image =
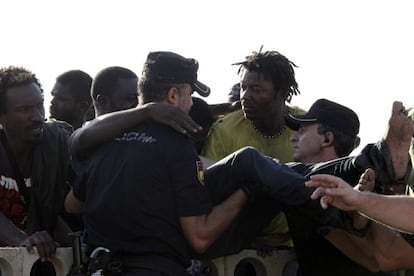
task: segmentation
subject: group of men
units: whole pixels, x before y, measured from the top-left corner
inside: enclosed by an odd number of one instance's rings
[[[4,68],[0,71],[1,183],[0,241],[5,245],[36,246],[42,260],[50,260],[56,248],[53,237],[56,237],[65,195],[65,208],[68,213],[82,213],[89,250],[94,258],[110,257],[104,265],[96,268],[123,275],[186,275],[190,260],[212,258],[236,253],[252,246],[269,226],[280,220],[283,211],[286,215],[302,275],[327,275],[333,271],[337,275],[368,275],[369,271],[392,270],[413,266],[412,260],[390,266],[382,265],[374,233],[395,235],[394,231],[380,225],[373,227],[370,222],[355,226],[356,214],[341,210],[331,189],[309,188],[316,185],[347,185],[332,177],[310,175],[329,174],[338,176],[352,185],[375,181],[374,190],[383,193],[404,186],[410,169],[408,152],[414,128],[401,103],[394,103],[387,136],[376,144],[370,144],[356,157],[347,157],[358,144],[359,120],[352,110],[326,99],[317,100],[307,113],[295,108],[287,112],[286,101],[299,92],[293,73],[293,64],[278,52],[254,53],[239,65],[242,78],[240,91],[242,110],[233,112],[214,125],[203,151],[218,161],[206,169],[195,148],[190,134],[201,130],[187,115],[192,105],[193,90],[205,97],[210,94],[210,88],[197,79],[198,62],[171,52],[150,52],[139,79],[132,71],[121,67],[110,67],[101,71],[90,84],[91,96],[96,118],[80,128],[78,119],[71,122],[76,129],[72,135],[69,125],[55,121],[45,121],[42,87],[31,71],[17,67]],[[263,141],[289,149],[295,160],[300,162],[285,164],[251,143],[252,135]],[[227,135],[240,137],[243,141],[228,152],[229,136],[214,140],[224,122],[229,122]],[[272,68],[272,59],[282,64],[287,72],[282,80]],[[408,250],[405,255],[413,257],[413,248],[406,244],[409,235],[398,235],[400,244],[404,244]],[[71,158],[74,171],[72,188],[68,193],[68,169]],[[328,203],[337,207],[324,209],[310,197],[313,191],[313,198],[323,194],[323,208]],[[242,135],[232,130],[236,124],[244,125]],[[371,256],[357,256],[361,251],[354,248],[362,248]],[[353,249],[343,243],[344,239],[353,240]],[[289,238],[277,242],[276,246],[284,243],[289,244]],[[353,268],[347,270],[345,263],[353,263]],[[374,169],[376,174],[365,172],[369,168]],[[372,235],[371,239],[356,236]],[[286,141],[280,145],[274,140]]]

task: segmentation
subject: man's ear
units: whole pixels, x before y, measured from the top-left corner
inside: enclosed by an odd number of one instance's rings
[[[109,111],[110,103],[107,97],[101,94],[98,94],[96,97],[95,104],[96,102],[97,109],[104,111],[105,113]]]
[[[356,136],[355,140],[354,149],[356,149],[360,144],[361,139],[360,138],[359,136]]]
[[[332,145],[333,144],[334,136],[332,132],[330,131],[329,131],[324,134],[324,138],[323,145],[328,146]]]
[[[174,105],[178,105],[179,99],[179,93],[177,88],[175,87],[170,87],[167,93],[167,99],[166,99],[168,104]]]

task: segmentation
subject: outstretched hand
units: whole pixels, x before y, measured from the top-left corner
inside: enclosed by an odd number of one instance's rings
[[[46,261],[50,261],[51,259],[55,254],[56,250],[56,244],[54,240],[52,238],[47,231],[39,231],[41,232],[36,232],[30,236],[25,239],[21,241],[19,245],[22,246],[26,247],[29,252],[34,253],[33,246],[36,246],[37,250],[38,253],[42,262]]]
[[[194,134],[202,130],[202,127],[193,121],[190,116],[180,109],[174,106],[166,104],[158,103],[149,103],[144,105],[148,112],[148,117],[155,121],[169,126],[173,128],[177,131],[181,133],[188,134]]]

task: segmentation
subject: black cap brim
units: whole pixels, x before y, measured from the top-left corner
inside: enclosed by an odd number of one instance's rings
[[[287,126],[291,129],[296,131],[299,130],[301,124],[306,124],[313,123],[317,122],[317,119],[313,118],[307,118],[307,114],[301,115],[293,115],[289,113],[285,116],[285,121]]]
[[[196,82],[192,83],[192,87],[194,91],[195,91],[199,94],[204,97],[206,97],[210,95],[210,91],[211,91],[209,87],[201,82],[197,80]]]

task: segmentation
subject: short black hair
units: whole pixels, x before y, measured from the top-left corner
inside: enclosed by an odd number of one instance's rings
[[[6,98],[6,91],[11,88],[15,87],[22,86],[34,83],[39,87],[43,96],[43,90],[41,84],[37,78],[34,73],[23,67],[15,66],[7,66],[9,67],[4,67],[0,69],[0,114],[4,114],[7,112],[6,103],[7,99]]]
[[[139,102],[144,104],[150,102],[157,102],[162,101],[165,97],[168,91],[172,87],[176,87],[179,93],[184,89],[185,85],[184,83],[180,84],[170,82],[160,81],[148,78],[144,73],[139,80],[138,85],[138,93],[140,98]]]
[[[103,69],[97,74],[93,80],[91,88],[91,97],[96,100],[96,98],[99,94],[104,95],[108,97],[111,97],[118,84],[117,81],[121,79],[129,79],[136,78],[138,81],[138,76],[131,70],[127,68],[118,66],[112,66]]]
[[[90,95],[90,91],[92,82],[92,77],[84,71],[80,70],[69,70],[59,75],[56,79],[56,81],[66,86],[70,87],[72,94],[71,94],[76,101],[80,102],[84,102],[90,104],[92,100]]]
[[[323,135],[328,132],[332,132],[334,138],[333,141],[333,146],[335,150],[335,151],[339,158],[349,156],[356,146],[359,141],[359,137],[357,136],[353,137],[347,134],[346,134],[342,131],[334,128],[322,123],[318,123],[318,127],[317,130],[318,134]]]
[[[235,65],[240,65],[238,72],[240,74],[244,70],[256,72],[263,74],[264,78],[272,81],[275,91],[280,91],[286,94],[285,97],[286,102],[290,102],[293,95],[298,95],[300,92],[295,77],[294,67],[298,67],[293,62],[277,51],[269,51],[261,52],[261,48],[259,52],[253,51],[251,55],[246,56],[245,61],[232,64]]]

